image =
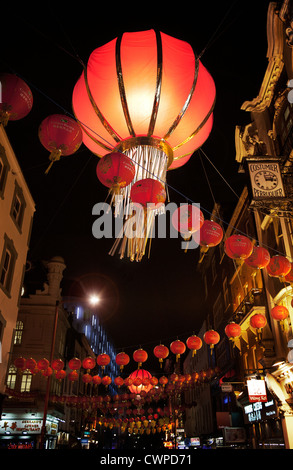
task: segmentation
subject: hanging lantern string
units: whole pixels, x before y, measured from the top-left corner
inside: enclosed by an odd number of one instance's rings
[[[95,131],[91,129],[87,125],[83,123],[79,120],[71,113],[65,108],[28,80],[24,77],[16,72],[10,65],[5,62],[12,72],[24,80],[29,86],[33,88],[59,108],[65,113],[85,127],[109,145],[114,151],[114,146],[101,136]],[[192,204],[197,204],[193,200],[184,194],[173,186],[159,178],[157,178],[161,183],[167,186],[182,197],[184,199],[188,201]],[[250,236],[236,227],[230,224],[220,217],[219,216],[219,221],[236,232],[245,236],[255,242],[255,238]],[[277,250],[276,249],[262,243],[262,246],[280,255],[285,256],[292,261],[293,259],[284,253]],[[201,209],[212,217],[212,212],[208,210],[201,205]],[[136,164],[146,171],[148,171],[141,163]],[[235,191],[229,186],[232,191],[236,195]],[[153,176],[155,176],[152,172],[148,172]],[[207,155],[200,149],[205,156]],[[217,172],[221,175],[218,169]],[[226,180],[222,177],[224,181]]]

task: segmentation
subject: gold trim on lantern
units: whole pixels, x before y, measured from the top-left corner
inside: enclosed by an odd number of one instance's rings
[[[155,96],[154,100],[152,113],[149,126],[148,132],[148,136],[151,136],[153,134],[156,121],[157,117],[160,98],[161,94],[162,78],[162,61],[163,61],[162,42],[161,33],[156,31],[157,51],[157,76]]]
[[[168,159],[168,168],[172,164],[173,160],[173,151],[169,144],[165,141],[161,139],[153,137],[143,136],[139,136],[137,137],[133,137],[123,140],[115,147],[114,151],[119,151],[123,152],[132,148],[140,146],[151,146],[163,151],[166,155]]]

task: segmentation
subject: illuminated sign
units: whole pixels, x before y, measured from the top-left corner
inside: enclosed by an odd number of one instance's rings
[[[250,177],[252,194],[253,199],[259,200],[263,199],[274,198],[284,198],[285,194],[282,179],[279,163],[276,161],[260,161],[248,162],[248,168]]]
[[[266,402],[267,400],[267,396],[265,382],[264,380],[252,379],[251,379],[247,381],[249,400],[251,403],[258,402]]]
[[[0,434],[20,434],[26,432],[29,434],[36,434],[41,432],[42,423],[42,419],[4,419],[0,421]]]
[[[264,403],[260,402],[258,402],[252,403],[246,406],[244,406],[244,410],[245,416],[248,421],[252,423],[258,421],[269,418],[273,418],[277,417],[277,410],[275,405],[274,400],[271,400]]]

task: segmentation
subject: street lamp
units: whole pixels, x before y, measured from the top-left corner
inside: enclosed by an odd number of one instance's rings
[[[89,303],[90,301],[91,305],[97,305],[100,301],[101,300],[99,296],[95,294],[92,294],[89,298]]]

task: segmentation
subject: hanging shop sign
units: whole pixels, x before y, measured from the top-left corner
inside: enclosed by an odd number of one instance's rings
[[[265,381],[261,379],[251,379],[247,381],[249,400],[250,403],[261,402],[267,402],[267,394],[266,390]]]
[[[260,402],[252,403],[244,406],[244,419],[246,423],[253,423],[258,421],[276,418],[278,417],[278,411],[276,406],[274,400],[271,400],[264,403]]]
[[[4,419],[0,421],[0,434],[20,434],[26,432],[29,434],[39,434],[41,431],[42,423],[42,419]]]
[[[248,171],[250,178],[252,197],[254,200],[258,200],[280,198],[285,198],[285,193],[283,185],[279,162],[274,160],[261,160],[258,159],[253,161],[249,160],[247,163]]]

